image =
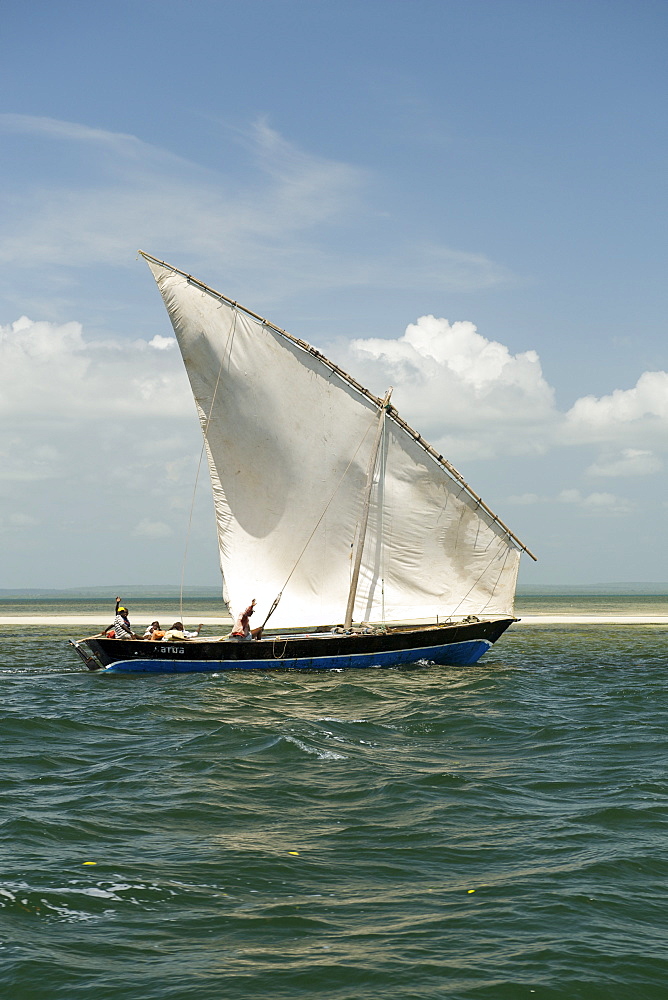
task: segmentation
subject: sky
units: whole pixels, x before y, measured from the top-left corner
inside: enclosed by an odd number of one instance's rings
[[[667,185],[668,7],[664,0],[368,0],[116,0],[115,4],[4,0],[0,41],[0,429],[0,589],[174,584],[217,586],[220,579],[212,510],[198,421],[166,312],[139,249],[172,263],[317,347],[380,396],[393,384],[393,401],[402,416],[443,453],[539,559],[522,561],[521,585],[559,585],[668,581]]]

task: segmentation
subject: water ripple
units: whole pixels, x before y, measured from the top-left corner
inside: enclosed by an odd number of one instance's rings
[[[619,1000],[625,996],[663,1000],[668,969],[665,922],[668,785],[663,769],[666,747],[665,640],[651,629],[545,629],[517,630],[475,667],[304,674],[115,678],[81,672],[65,644],[43,642],[38,634],[2,643],[0,720],[3,872],[0,888],[0,978],[11,997],[182,1000],[393,997],[402,1000]]]

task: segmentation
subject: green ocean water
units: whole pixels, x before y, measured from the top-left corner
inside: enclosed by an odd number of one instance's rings
[[[475,666],[318,673],[121,676],[89,674],[66,643],[72,629],[39,626],[0,627],[1,751],[0,985],[7,1000],[159,1000],[255,998],[540,1000],[664,1000],[668,980],[666,710],[668,628],[637,626],[518,626]],[[600,614],[667,613],[665,598],[598,596]],[[552,596],[518,603],[518,613],[596,613],[589,597],[567,608]],[[72,603],[26,602],[26,614],[67,614]],[[143,622],[141,602],[132,602],[133,622]]]
[[[158,617],[165,625],[182,618],[196,621],[200,618],[219,618],[227,616],[228,612],[221,599],[211,598],[186,598],[182,603],[178,598],[152,597],[148,596],[124,600],[129,610],[133,627],[145,626]],[[105,599],[71,598],[38,599],[22,598],[0,599],[0,617],[21,616],[33,616],[97,615],[101,625],[112,623],[115,613],[115,598]]]

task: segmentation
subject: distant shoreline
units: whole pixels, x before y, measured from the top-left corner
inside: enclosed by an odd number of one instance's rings
[[[76,601],[108,601],[112,603],[118,594],[126,601],[176,599],[182,597],[179,587],[159,585],[135,585],[127,586],[53,589],[47,588],[0,588],[0,606],[3,601],[32,600],[53,601],[65,600]],[[668,583],[628,582],[589,584],[551,584],[519,585],[517,589],[517,598],[528,597],[577,597],[668,596]],[[214,600],[222,603],[221,587],[203,586],[192,586],[183,588],[183,598],[193,600]]]

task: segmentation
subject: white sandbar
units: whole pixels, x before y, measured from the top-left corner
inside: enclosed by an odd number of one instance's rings
[[[608,615],[604,614],[584,615],[524,615],[514,624],[524,625],[605,625],[668,625],[668,616],[664,615]]]
[[[530,626],[535,625],[668,625],[668,615],[608,615],[604,614],[578,615],[540,614],[540,615],[522,615],[514,625]],[[75,626],[95,626],[100,629],[110,624],[110,618],[103,619],[95,615],[29,616],[18,615],[0,616],[0,625]],[[226,626],[231,622],[232,618],[225,616],[212,618],[184,619],[185,628],[191,628],[200,623],[205,626]],[[133,623],[138,632],[143,632],[148,622]]]

